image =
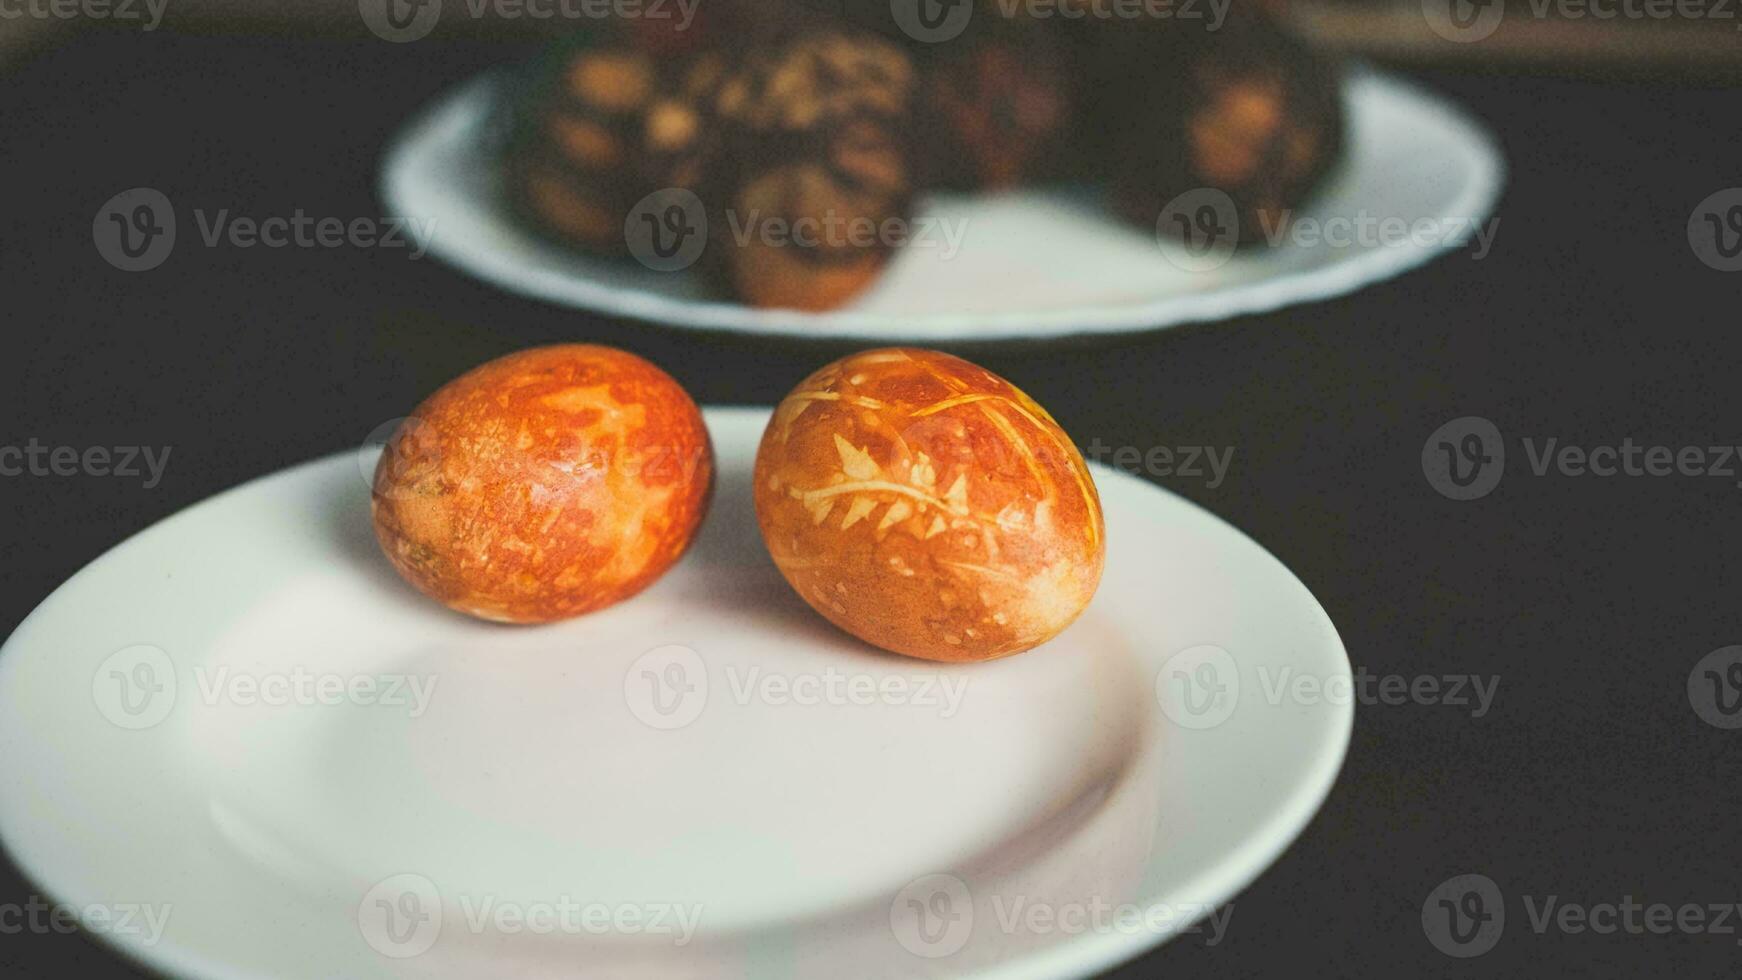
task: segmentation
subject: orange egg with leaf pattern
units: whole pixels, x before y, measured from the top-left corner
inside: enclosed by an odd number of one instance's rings
[[[855,354],[815,372],[780,402],[764,434],[754,468],[754,500],[764,540],[782,575],[809,605],[840,628],[883,649],[923,659],[956,662],[989,660],[1027,650],[1056,636],[1081,614],[1097,589],[1104,562],[1104,521],[1095,484],[1076,446],[1048,413],[1009,381],[960,358],[927,349],[887,348]]]

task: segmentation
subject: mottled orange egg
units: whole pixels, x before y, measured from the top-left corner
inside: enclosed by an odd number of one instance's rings
[[[648,361],[614,348],[576,344],[531,349],[491,361],[450,382],[421,404],[389,441],[375,472],[372,508],[377,539],[398,572],[417,588],[452,608],[484,619],[516,623],[549,622],[600,609],[643,590],[674,564],[692,541],[708,507],[714,472],[711,446],[700,412],[681,385]]]
[[[856,354],[818,370],[782,400],[764,434],[755,465],[754,499],[764,540],[780,572],[807,603],[842,629],[883,649],[935,661],[982,661],[1027,650],[1057,635],[1085,609],[1098,586],[1104,561],[1104,525],[1097,491],[1078,449],[1048,413],[1008,381],[963,359],[924,349],[890,348]]]

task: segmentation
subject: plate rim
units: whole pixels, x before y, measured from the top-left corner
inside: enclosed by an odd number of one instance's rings
[[[1466,221],[1462,231],[1422,244],[1412,239],[1315,269],[1291,271],[1254,283],[1232,285],[1130,305],[1031,312],[892,314],[839,310],[816,313],[787,309],[759,309],[717,299],[693,300],[663,295],[638,288],[607,285],[587,277],[544,269],[519,269],[508,255],[486,243],[456,244],[438,234],[432,236],[427,253],[461,273],[501,291],[571,309],[681,330],[827,341],[878,339],[967,343],[1064,340],[1149,332],[1198,323],[1212,323],[1340,297],[1391,280],[1470,242],[1474,226],[1491,218],[1506,183],[1506,161],[1495,135],[1457,102],[1412,80],[1356,60],[1344,72],[1341,95],[1347,105],[1365,90],[1376,90],[1408,99],[1469,148],[1470,179],[1457,198],[1440,210],[1439,217]],[[481,118],[456,119],[473,102],[488,102],[508,72],[497,66],[442,90],[390,136],[377,176],[378,192],[391,215],[419,216],[409,171],[420,150],[448,126],[461,125],[480,131],[487,128]],[[959,332],[966,322],[977,325],[971,336]]]
[[[1351,744],[1356,711],[1352,701],[1320,703],[1329,719],[1315,730],[1322,739],[1309,767],[1265,820],[1211,867],[1168,890],[1207,898],[1199,915],[1175,920],[1167,929],[1088,932],[1054,944],[1022,952],[991,967],[953,975],[980,980],[1017,980],[1027,978],[1087,977],[1132,960],[1172,940],[1255,882],[1285,854],[1308,828],[1334,790]],[[327,453],[246,479],[156,520],[101,552],[44,597],[0,645],[0,694],[8,687],[13,643],[51,602],[113,553],[163,529],[205,506],[283,476],[333,465],[355,465],[356,448]],[[1284,561],[1234,524],[1204,506],[1161,485],[1113,467],[1092,463],[1098,482],[1108,479],[1171,499],[1257,551],[1286,574],[1286,586],[1306,598],[1305,612],[1320,626],[1340,677],[1354,678],[1347,647],[1322,603]],[[250,980],[272,976],[238,964],[216,960],[199,949],[166,939],[148,947],[120,935],[79,929],[80,934],[138,967],[165,975]],[[68,906],[102,904],[100,897],[78,896],[48,884],[52,877],[32,853],[16,846],[13,834],[0,833],[0,850],[40,896]],[[704,415],[762,419],[772,410],[767,406],[707,405]],[[1157,896],[1143,895],[1152,904]]]

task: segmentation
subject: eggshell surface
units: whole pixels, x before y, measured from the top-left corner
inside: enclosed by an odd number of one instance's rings
[[[579,615],[613,604],[647,587],[676,562],[695,536],[707,509],[715,471],[711,447],[699,410],[681,386],[658,367],[632,354],[603,346],[576,344],[531,349],[485,363],[442,387],[415,410],[390,439],[375,472],[372,505],[377,540],[397,571],[415,587],[453,609],[491,621],[540,624]]]
[[[906,655],[937,661],[981,661],[1027,650],[1057,635],[1085,609],[1098,586],[1104,559],[1104,523],[1095,485],[1075,445],[1046,411],[1008,381],[963,359],[925,349],[889,348],[856,354],[818,370],[781,401],[764,433],[755,466],[754,500],[764,540],[780,572],[807,603],[842,629],[876,646]]]

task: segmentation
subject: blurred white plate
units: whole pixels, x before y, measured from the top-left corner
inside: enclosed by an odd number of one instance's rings
[[[927,202],[914,232],[932,247],[904,247],[874,287],[844,309],[823,314],[757,309],[722,300],[691,273],[657,273],[630,260],[614,261],[577,255],[526,230],[506,206],[490,138],[495,77],[481,78],[461,86],[406,129],[386,157],[381,186],[392,213],[436,224],[431,253],[510,292],[593,311],[675,326],[820,338],[867,337],[883,341],[1016,339],[1133,331],[1232,317],[1335,296],[1390,278],[1466,241],[1491,212],[1503,181],[1504,163],[1494,142],[1479,125],[1448,103],[1382,72],[1356,71],[1345,84],[1351,139],[1346,158],[1302,215],[1324,231],[1324,242],[1297,241],[1244,250],[1214,270],[1191,271],[1178,246],[1159,244],[1156,235],[1118,223],[1080,194],[1045,189],[999,195],[939,196]],[[946,230],[958,236],[958,248],[947,245]]]
[[[882,654],[838,632],[796,599],[767,558],[753,520],[747,480],[766,410],[708,410],[723,482],[695,550],[648,592],[590,617],[538,629],[495,626],[452,615],[406,587],[380,556],[370,530],[366,453],[331,457],[252,482],[164,521],[99,558],[45,601],[0,650],[0,831],[10,854],[53,900],[110,914],[91,931],[159,970],[186,977],[1044,977],[1087,975],[1195,926],[1202,940],[1262,942],[1225,905],[1300,833],[1334,782],[1351,732],[1350,667],[1332,624],[1304,587],[1264,550],[1203,510],[1129,476],[1097,468],[1110,536],[1105,582],[1085,617],[1048,645],[1001,662],[951,667]],[[1314,697],[1285,694],[1310,677]]]

